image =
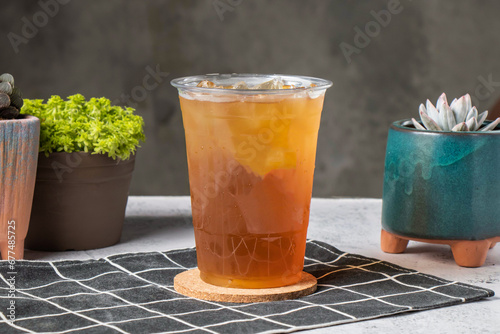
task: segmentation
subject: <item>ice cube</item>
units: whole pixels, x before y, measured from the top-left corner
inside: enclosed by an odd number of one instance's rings
[[[215,88],[234,89],[238,89],[245,90],[243,89],[256,90],[264,90],[287,89],[292,89],[301,88],[305,89],[306,87],[302,86],[298,86],[291,84],[285,84],[282,78],[278,77],[249,87],[245,81],[239,81],[232,85],[225,86],[217,85],[213,82],[208,80],[203,80],[198,83],[196,87],[207,88]],[[310,88],[311,87],[315,87],[317,85],[311,84]]]
[[[248,89],[251,89],[255,90],[274,89],[283,89],[284,83],[282,79],[278,77],[279,78],[274,78],[270,80],[253,86]]]
[[[239,81],[241,82],[238,82],[233,85],[223,86],[224,89],[248,89],[248,85],[243,81]]]
[[[243,81],[239,81],[241,82],[238,82],[233,85],[227,87],[225,88],[234,89],[248,89],[248,85]]]
[[[215,83],[212,82],[208,80],[202,80],[204,81],[200,81],[197,85],[197,87],[208,88],[214,88],[216,87]]]

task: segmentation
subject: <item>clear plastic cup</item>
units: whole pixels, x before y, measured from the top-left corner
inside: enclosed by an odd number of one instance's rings
[[[203,281],[219,286],[242,288],[266,288],[290,285],[300,281],[303,267],[318,133],[325,92],[333,84],[326,80],[302,76],[239,74],[220,75],[187,76],[173,80],[172,85],[178,89],[186,138],[189,177],[198,266]],[[208,80],[217,86],[232,87],[243,80],[250,87],[274,78],[281,78],[285,85],[285,89],[240,89],[196,87],[201,81]]]

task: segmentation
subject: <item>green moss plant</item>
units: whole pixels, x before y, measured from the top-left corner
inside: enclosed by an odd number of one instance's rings
[[[103,98],[92,98],[88,101],[80,94],[70,96],[65,100],[55,94],[45,103],[40,99],[24,99],[24,104],[20,113],[36,116],[41,120],[40,145],[40,152],[45,152],[46,156],[53,152],[90,152],[94,154],[105,154],[114,159],[118,158],[123,160],[127,159],[135,152],[141,141],[146,140],[143,129],[144,123],[142,117],[134,114],[134,109],[129,107],[112,106],[109,99]]]

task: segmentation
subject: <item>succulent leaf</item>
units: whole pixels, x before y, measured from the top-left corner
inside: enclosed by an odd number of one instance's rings
[[[475,131],[477,129],[478,125],[475,117],[472,117],[472,118],[468,120],[465,122],[470,132],[471,131]]]
[[[16,108],[12,106],[9,106],[9,107],[1,109],[0,112],[0,118],[7,119],[13,119],[18,117],[20,113],[20,111]]]
[[[454,114],[450,107],[446,105],[444,105],[443,108],[445,112],[446,119],[447,125],[447,129],[450,130],[457,124]]]
[[[494,129],[499,123],[500,125],[500,117],[494,121],[490,123],[486,126],[480,129],[480,131],[490,131]]]
[[[457,124],[465,121],[468,110],[466,105],[465,97],[463,96],[458,99],[459,100],[455,99],[454,102],[450,106],[455,116],[455,119]]]
[[[416,129],[422,130],[426,130],[425,127],[422,126],[419,122],[414,119],[416,118],[413,118],[411,119],[413,124]]]
[[[18,97],[22,97],[23,96],[19,88],[17,87],[11,86],[13,87],[11,95],[15,95],[13,94],[20,96]]]
[[[467,94],[463,96],[465,101],[466,109],[466,111],[469,111],[472,107],[472,103],[470,95],[467,92]]]
[[[481,127],[485,121],[488,115],[488,111],[479,114],[476,107],[472,105],[471,96],[467,94],[457,99],[453,99],[452,104],[448,106],[446,94],[442,93],[439,97],[436,103],[436,108],[428,99],[425,106],[420,103],[419,110],[420,118],[425,129],[435,131],[487,131],[494,130],[500,121],[495,121],[482,128]],[[412,120],[413,124],[417,129],[421,129],[417,124],[421,125],[417,122]]]
[[[427,113],[427,110],[423,103],[421,103],[419,107],[419,112],[422,112]]]
[[[440,126],[443,131],[448,131],[451,129],[448,127],[447,112],[444,106],[446,105],[443,102],[438,109],[439,113],[439,117],[436,123]]]
[[[466,131],[468,130],[467,124],[464,122],[462,122],[458,124],[453,128],[452,129],[453,132]]]
[[[439,114],[436,108],[429,99],[427,99],[426,104],[426,113],[433,119],[438,119],[439,115]]]
[[[436,105],[437,110],[440,112],[441,112],[442,105],[444,104],[448,105],[447,100],[445,93],[442,93],[438,99]]]
[[[6,108],[10,106],[11,101],[8,95],[4,93],[0,93],[0,109]]]
[[[8,82],[0,82],[0,92],[4,93],[9,95],[12,94],[12,87],[10,83]]]
[[[488,115],[488,111],[487,110],[482,113],[478,115],[478,119],[477,120],[478,124],[478,128],[483,124],[486,119]]]
[[[17,108],[17,109],[21,109],[24,103],[22,97],[18,95],[11,95],[11,105]]]
[[[442,130],[438,124],[424,112],[420,112],[420,115],[422,122],[427,129],[429,130],[438,131],[442,131]]]
[[[23,101],[22,96],[20,90],[16,87],[14,87],[14,80],[13,76],[7,73],[3,73],[5,74],[0,75],[0,119],[10,119],[19,117],[21,107],[23,106]]]
[[[466,121],[470,120],[472,118],[476,118],[477,120],[478,116],[478,112],[476,108],[477,107],[472,107],[468,113],[466,119]]]
[[[2,73],[4,74],[0,75],[0,81],[2,82],[6,82],[10,83],[13,88],[14,86],[14,78],[11,74],[7,73]]]

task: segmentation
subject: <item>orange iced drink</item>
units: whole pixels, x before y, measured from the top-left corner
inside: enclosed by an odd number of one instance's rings
[[[198,264],[202,280],[213,285],[240,288],[268,288],[294,284],[300,280],[303,266],[315,161],[316,145],[325,90],[332,84],[325,80],[300,77],[283,76],[277,89],[261,89],[269,85],[268,76],[251,76],[265,82],[256,84],[254,89],[235,88],[242,83],[233,80],[253,81],[249,77],[230,75],[229,85],[216,84],[225,81],[218,76],[210,76],[195,88],[183,88],[173,80],[173,84],[179,89],[182,114],[185,131],[193,218]],[[309,84],[301,88],[296,88],[297,81]],[[296,85],[287,84],[287,78]]]

